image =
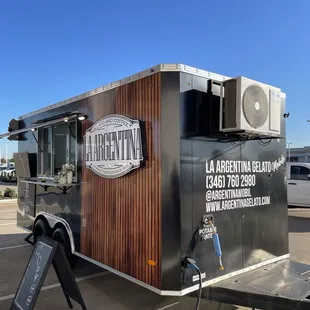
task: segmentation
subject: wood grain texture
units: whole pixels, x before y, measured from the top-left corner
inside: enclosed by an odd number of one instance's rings
[[[106,115],[114,113],[125,115],[145,122],[146,134],[147,156],[145,167],[136,170],[132,173],[121,178],[109,180],[98,176],[83,165],[82,170],[81,205],[82,220],[81,235],[81,253],[93,259],[152,286],[160,288],[161,284],[161,194],[160,186],[161,182],[160,135],[161,96],[160,91],[161,87],[160,74],[156,74],[81,101],[82,109],[88,112],[90,120],[84,121],[82,127],[82,135],[96,121]],[[148,260],[156,261],[154,266],[149,264]]]

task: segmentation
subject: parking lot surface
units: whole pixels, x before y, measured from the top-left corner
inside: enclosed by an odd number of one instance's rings
[[[106,309],[117,310],[162,310],[166,309],[173,310],[195,310],[196,299],[187,296],[179,298],[160,296],[92,264],[80,259],[73,272],[88,310]],[[0,310],[9,309],[33,248],[23,241],[27,234],[16,226],[16,203],[0,203]],[[310,209],[289,209],[289,235],[291,259],[301,262],[310,264],[310,247],[303,246],[310,243]],[[37,302],[35,309],[69,309],[53,268],[50,268]],[[219,310],[248,309],[248,308],[210,302],[202,300],[200,310]],[[72,301],[74,309],[81,309],[80,305]]]

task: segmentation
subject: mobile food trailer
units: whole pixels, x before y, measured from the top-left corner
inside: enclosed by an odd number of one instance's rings
[[[62,243],[70,260],[74,257],[81,257],[161,295],[182,296],[202,289],[202,298],[264,309],[309,309],[310,284],[308,280],[310,266],[289,261],[287,198],[285,159],[286,148],[285,127],[285,94],[278,88],[242,77],[231,78],[183,65],[159,65],[129,77],[12,120],[7,133],[2,135],[18,141],[18,152],[14,155],[18,180],[18,198],[17,225],[35,236],[48,235]]]

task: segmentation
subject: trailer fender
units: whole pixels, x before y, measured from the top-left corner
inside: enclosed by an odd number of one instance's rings
[[[36,221],[41,218],[44,218],[47,222],[51,229],[55,229],[54,228],[57,224],[61,224],[61,225],[67,232],[69,237],[71,250],[72,254],[75,254],[75,247],[73,235],[71,228],[67,221],[61,218],[50,214],[45,212],[41,212],[37,214]]]

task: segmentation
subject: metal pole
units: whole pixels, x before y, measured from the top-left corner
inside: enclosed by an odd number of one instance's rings
[[[293,142],[289,142],[288,144],[287,142],[288,148],[288,161],[291,162],[291,157],[290,146],[292,143]]]
[[[6,144],[6,165],[8,168],[8,144]]]

